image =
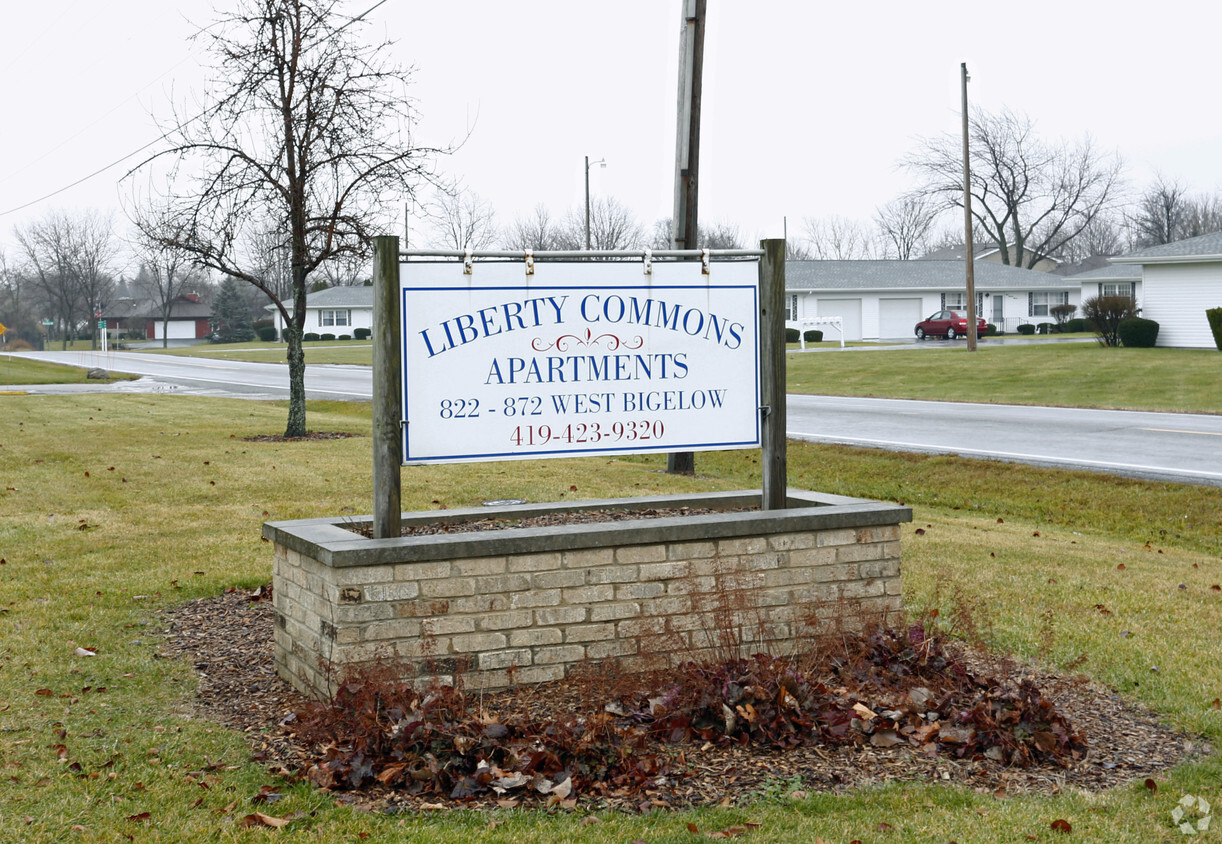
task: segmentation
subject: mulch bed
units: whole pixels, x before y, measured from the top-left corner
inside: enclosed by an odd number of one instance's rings
[[[350,438],[363,436],[362,434],[347,432],[325,432],[309,431],[298,437],[287,437],[283,435],[254,435],[242,438],[247,442],[272,443],[286,443],[328,440]]]
[[[669,518],[758,511],[758,505],[729,508],[701,508],[681,507],[677,508],[591,509],[575,511],[562,511],[518,518],[509,515],[461,521],[402,525],[401,536],[420,536],[533,528]],[[349,530],[369,538],[373,535],[371,524],[358,524],[347,526]]]
[[[633,810],[743,803],[788,781],[804,791],[839,792],[895,780],[938,781],[1004,796],[1023,792],[1054,794],[1067,789],[1102,790],[1155,775],[1193,757],[1213,752],[1202,739],[1166,729],[1153,712],[1135,706],[1106,688],[1085,679],[1044,672],[1024,665],[989,659],[990,670],[1033,681],[1086,739],[1090,750],[1083,759],[1064,766],[1010,768],[988,759],[963,760],[926,756],[910,746],[801,747],[783,752],[751,746],[669,745],[670,752],[683,754],[689,774],[679,779],[669,777],[630,799],[601,798],[583,805]],[[269,586],[255,592],[230,591],[216,598],[199,600],[166,612],[168,626],[161,656],[191,660],[200,678],[195,714],[246,734],[254,759],[278,773],[305,772],[314,760],[313,750],[294,735],[295,714],[307,701],[275,674],[273,663],[273,617]],[[483,797],[460,803],[410,795],[380,787],[336,794],[341,799],[371,810],[389,812],[423,809],[545,804],[546,799]],[[573,690],[560,682],[500,693],[491,704],[541,713],[575,711],[579,703]]]

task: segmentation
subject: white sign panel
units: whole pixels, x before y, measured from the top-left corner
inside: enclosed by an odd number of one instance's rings
[[[467,275],[461,262],[402,264],[401,268],[403,362],[404,464],[605,454],[733,449],[760,445],[757,261],[713,262],[706,276],[699,262],[655,262],[647,274],[643,262],[536,263],[530,276],[523,262],[476,263]]]

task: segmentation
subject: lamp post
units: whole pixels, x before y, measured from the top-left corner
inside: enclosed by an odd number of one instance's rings
[[[606,160],[602,159],[595,162],[591,162],[588,155],[585,158],[585,248],[588,252],[591,248],[590,207],[590,198],[589,175],[592,163],[600,165],[605,169],[607,165]]]

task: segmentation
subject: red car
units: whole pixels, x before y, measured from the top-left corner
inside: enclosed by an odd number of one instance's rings
[[[935,313],[917,324],[915,328],[915,333],[918,340],[924,340],[928,335],[944,337],[949,340],[953,340],[957,337],[964,336],[968,333],[968,326],[967,319],[954,311],[944,310]],[[987,323],[982,317],[977,320],[977,337],[983,337],[986,332]]]

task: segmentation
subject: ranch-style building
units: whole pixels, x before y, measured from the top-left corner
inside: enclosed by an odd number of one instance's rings
[[[303,332],[308,333],[343,335],[353,335],[356,328],[373,329],[373,288],[369,286],[338,286],[307,294],[306,317]],[[282,337],[284,325],[279,310],[270,304],[266,309],[274,319],[278,337]],[[290,315],[292,311],[292,304],[287,302]]]
[[[786,262],[786,320],[796,327],[813,318],[840,317],[845,341],[913,338],[916,323],[939,310],[948,309],[967,314],[965,267],[963,260],[798,260]],[[1049,308],[1064,304],[1080,306],[1082,289],[1079,283],[1063,276],[978,260],[973,264],[977,314],[1004,332],[1013,333],[1021,323],[1055,322]],[[825,329],[824,340],[838,340],[834,329]]]
[[[950,309],[966,313],[965,273],[963,261],[911,260],[791,260],[786,263],[786,321],[795,324],[817,317],[840,317],[846,341],[912,339],[916,322],[939,310]],[[1013,333],[1021,323],[1055,322],[1048,309],[1060,304],[1080,305],[1083,288],[1075,279],[978,260],[974,275],[978,313],[1001,331]],[[307,295],[305,332],[352,335],[357,328],[372,328],[373,291],[370,286],[334,287]],[[268,307],[279,331],[284,328],[278,310]],[[823,325],[827,341],[840,339],[833,330]]]
[[[108,335],[113,338],[156,340],[168,339],[191,340],[208,338],[211,330],[211,307],[201,302],[198,294],[180,294],[171,301],[168,322],[163,322],[161,306],[158,302],[150,298],[121,297],[110,302],[102,312],[101,319],[106,321]]]
[[[1148,248],[1113,258],[1112,263],[1122,267],[1138,267],[1140,271],[1142,317],[1159,323],[1157,346],[1215,349],[1216,345],[1205,313],[1208,309],[1222,307],[1222,231]]]

